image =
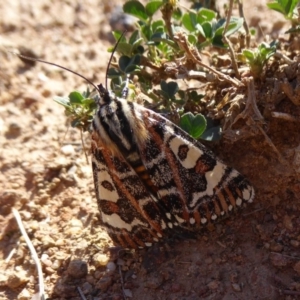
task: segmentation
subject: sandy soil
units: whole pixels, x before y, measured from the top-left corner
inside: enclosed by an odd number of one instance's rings
[[[55,95],[66,95],[74,89],[85,90],[86,84],[79,78],[62,70],[41,64],[26,65],[15,56],[1,50],[6,49],[15,50],[26,49],[29,53],[72,69],[99,83],[104,81],[106,66],[110,56],[106,49],[113,44],[108,17],[118,1],[101,1],[91,0],[83,2],[61,1],[13,1],[0,2],[0,146],[0,228],[1,232],[0,251],[0,299],[30,299],[38,290],[38,282],[35,264],[13,217],[12,207],[20,212],[25,228],[37,251],[42,263],[46,293],[50,299],[80,299],[78,286],[88,299],[123,299],[122,282],[128,299],[187,299],[282,299],[291,300],[300,298],[300,179],[300,139],[299,128],[300,108],[284,97],[275,103],[268,102],[270,90],[263,85],[256,84],[257,103],[264,117],[264,131],[278,150],[277,154],[260,132],[234,143],[223,140],[211,148],[227,163],[241,172],[252,182],[257,194],[254,204],[239,214],[217,225],[213,232],[205,232],[196,240],[185,240],[165,245],[166,250],[157,247],[148,252],[144,250],[137,253],[113,251],[109,254],[105,249],[113,244],[99,222],[90,163],[86,161],[79,131],[71,128],[64,114],[64,109],[51,100]],[[255,4],[251,1],[245,9],[250,25],[258,28],[260,38],[276,37],[284,31],[284,23],[277,13],[270,13],[263,4]],[[270,111],[284,112],[296,117],[296,122],[270,117]],[[89,135],[85,134],[84,139],[87,152],[89,145]]]

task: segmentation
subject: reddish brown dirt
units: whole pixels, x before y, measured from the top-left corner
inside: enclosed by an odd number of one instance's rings
[[[109,55],[107,48],[112,45],[108,17],[113,7],[113,2],[91,0],[80,3],[42,0],[34,3],[30,1],[5,1],[0,3],[0,133],[0,227],[1,231],[0,252],[0,299],[30,299],[38,290],[38,279],[34,262],[17,226],[11,209],[16,208],[20,212],[25,228],[42,262],[46,292],[50,299],[79,299],[78,286],[88,299],[123,299],[119,265],[122,271],[122,278],[128,299],[169,299],[282,299],[291,300],[300,298],[300,179],[300,144],[299,123],[265,116],[264,130],[283,158],[280,162],[278,156],[259,132],[247,139],[241,139],[234,143],[223,140],[212,149],[226,162],[249,178],[256,190],[255,202],[241,213],[216,225],[215,231],[203,233],[197,240],[185,240],[164,245],[166,249],[155,248],[150,252],[108,254],[105,249],[112,244],[104,229],[99,224],[90,163],[86,162],[79,131],[70,128],[62,107],[53,102],[52,98],[57,95],[66,95],[74,89],[85,90],[86,83],[70,73],[42,64],[37,64],[33,67],[26,65],[15,56],[2,50],[16,50],[23,46],[37,56],[75,70],[98,83],[103,82]],[[255,5],[251,1],[251,6],[245,9],[249,23],[258,29],[260,38],[269,34],[274,37],[283,32],[284,23],[278,14],[269,12],[262,4]],[[287,99],[283,99],[275,110],[291,114],[299,120],[300,108]],[[261,112],[265,106],[263,98],[264,86],[256,91]],[[87,149],[90,137],[87,133],[84,138]]]

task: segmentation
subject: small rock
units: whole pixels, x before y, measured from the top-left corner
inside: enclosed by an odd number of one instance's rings
[[[45,273],[49,275],[54,274],[56,271],[51,267],[46,267],[45,269]]]
[[[18,296],[18,300],[27,300],[32,299],[32,295],[31,294],[27,289],[23,289],[22,291]]]
[[[212,257],[209,257],[207,258],[203,261],[207,264],[212,264],[213,262],[213,261]]]
[[[220,284],[220,282],[216,280],[212,280],[214,281],[209,282],[207,285],[210,290],[214,290],[218,288]]]
[[[108,262],[107,266],[106,266],[108,271],[115,271],[116,269],[116,264],[113,262]]]
[[[293,268],[295,272],[296,271],[298,274],[299,276],[300,274],[300,261],[298,261],[294,266]]]
[[[106,265],[108,264],[109,258],[107,255],[101,253],[97,253],[93,256],[93,260],[95,267],[107,266]]]
[[[151,289],[156,289],[160,286],[161,286],[164,280],[162,276],[160,275],[156,276],[158,277],[152,278],[144,282],[144,286]]]
[[[295,240],[291,240],[290,243],[293,247],[299,247],[299,243],[300,245],[299,241]]]
[[[18,287],[25,283],[27,283],[29,280],[29,278],[26,272],[22,270],[21,270],[12,274],[8,277],[7,284],[8,287],[13,289]]]
[[[74,278],[81,278],[87,275],[88,271],[87,263],[84,261],[78,260],[75,260],[71,261],[68,267],[67,271],[70,276]]]
[[[95,287],[98,289],[99,289],[103,292],[105,292],[112,283],[112,278],[108,276],[105,276],[103,277],[97,282]]]
[[[85,282],[82,286],[82,291],[85,295],[87,294],[91,294],[93,290],[93,289],[92,285],[88,282]]]
[[[42,240],[41,241],[44,247],[47,248],[55,246],[55,242],[50,236],[46,235],[42,238]]]
[[[171,286],[170,290],[172,293],[176,293],[180,291],[181,289],[181,285],[177,283],[173,283]]]
[[[241,292],[242,291],[241,286],[237,283],[232,283],[232,287],[234,291],[239,292]]]
[[[133,294],[132,296],[132,291],[129,289],[124,289],[124,293],[126,297],[132,298]]]
[[[293,226],[292,220],[290,216],[286,214],[285,216],[284,214],[283,220],[283,224],[285,228],[289,230],[293,230],[294,227]]]
[[[22,130],[20,125],[17,123],[13,122],[8,125],[8,129],[5,134],[6,137],[9,138],[15,138],[19,136],[20,136]]]
[[[273,265],[273,266],[277,267],[281,267],[286,266],[288,262],[286,258],[282,255],[278,253],[279,254],[275,253],[271,253],[270,256],[270,260]]]
[[[61,147],[61,152],[64,154],[68,156],[74,155],[75,153],[74,147],[71,145],[63,145],[65,146]]]
[[[283,245],[273,242],[272,244],[271,242],[270,249],[272,251],[277,252],[281,252],[283,249]]]

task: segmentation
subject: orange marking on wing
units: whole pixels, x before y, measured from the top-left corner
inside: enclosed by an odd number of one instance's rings
[[[214,197],[213,201],[215,213],[218,217],[219,216],[221,215],[221,210],[217,200],[216,201],[216,197]],[[218,195],[217,196],[218,198]]]
[[[194,211],[194,215],[193,213],[195,221],[197,225],[201,225],[201,217],[199,212],[198,211]]]
[[[235,207],[236,205],[236,201],[231,192],[226,186],[224,189],[224,190],[226,193],[232,206]]]
[[[209,166],[202,161],[201,160],[201,159],[197,161],[195,167],[196,172],[199,173],[204,174],[209,170]]]
[[[217,195],[221,204],[222,209],[224,212],[228,212],[228,206],[225,198],[223,194],[224,193],[219,192]],[[226,189],[225,187],[225,190],[227,193]]]

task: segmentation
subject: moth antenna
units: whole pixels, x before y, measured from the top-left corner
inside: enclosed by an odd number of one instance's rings
[[[57,67],[61,69],[63,69],[78,76],[82,78],[90,84],[100,93],[99,88],[90,80],[84,76],[77,72],[70,69],[66,67],[64,67],[55,63],[50,62],[37,58],[30,57],[11,51],[7,50],[8,52],[13,54],[26,60],[39,62]]]
[[[120,37],[114,47],[108,63],[106,71],[105,83],[105,87],[107,91],[107,81],[109,68],[114,54],[120,42],[126,31],[123,31]]]

